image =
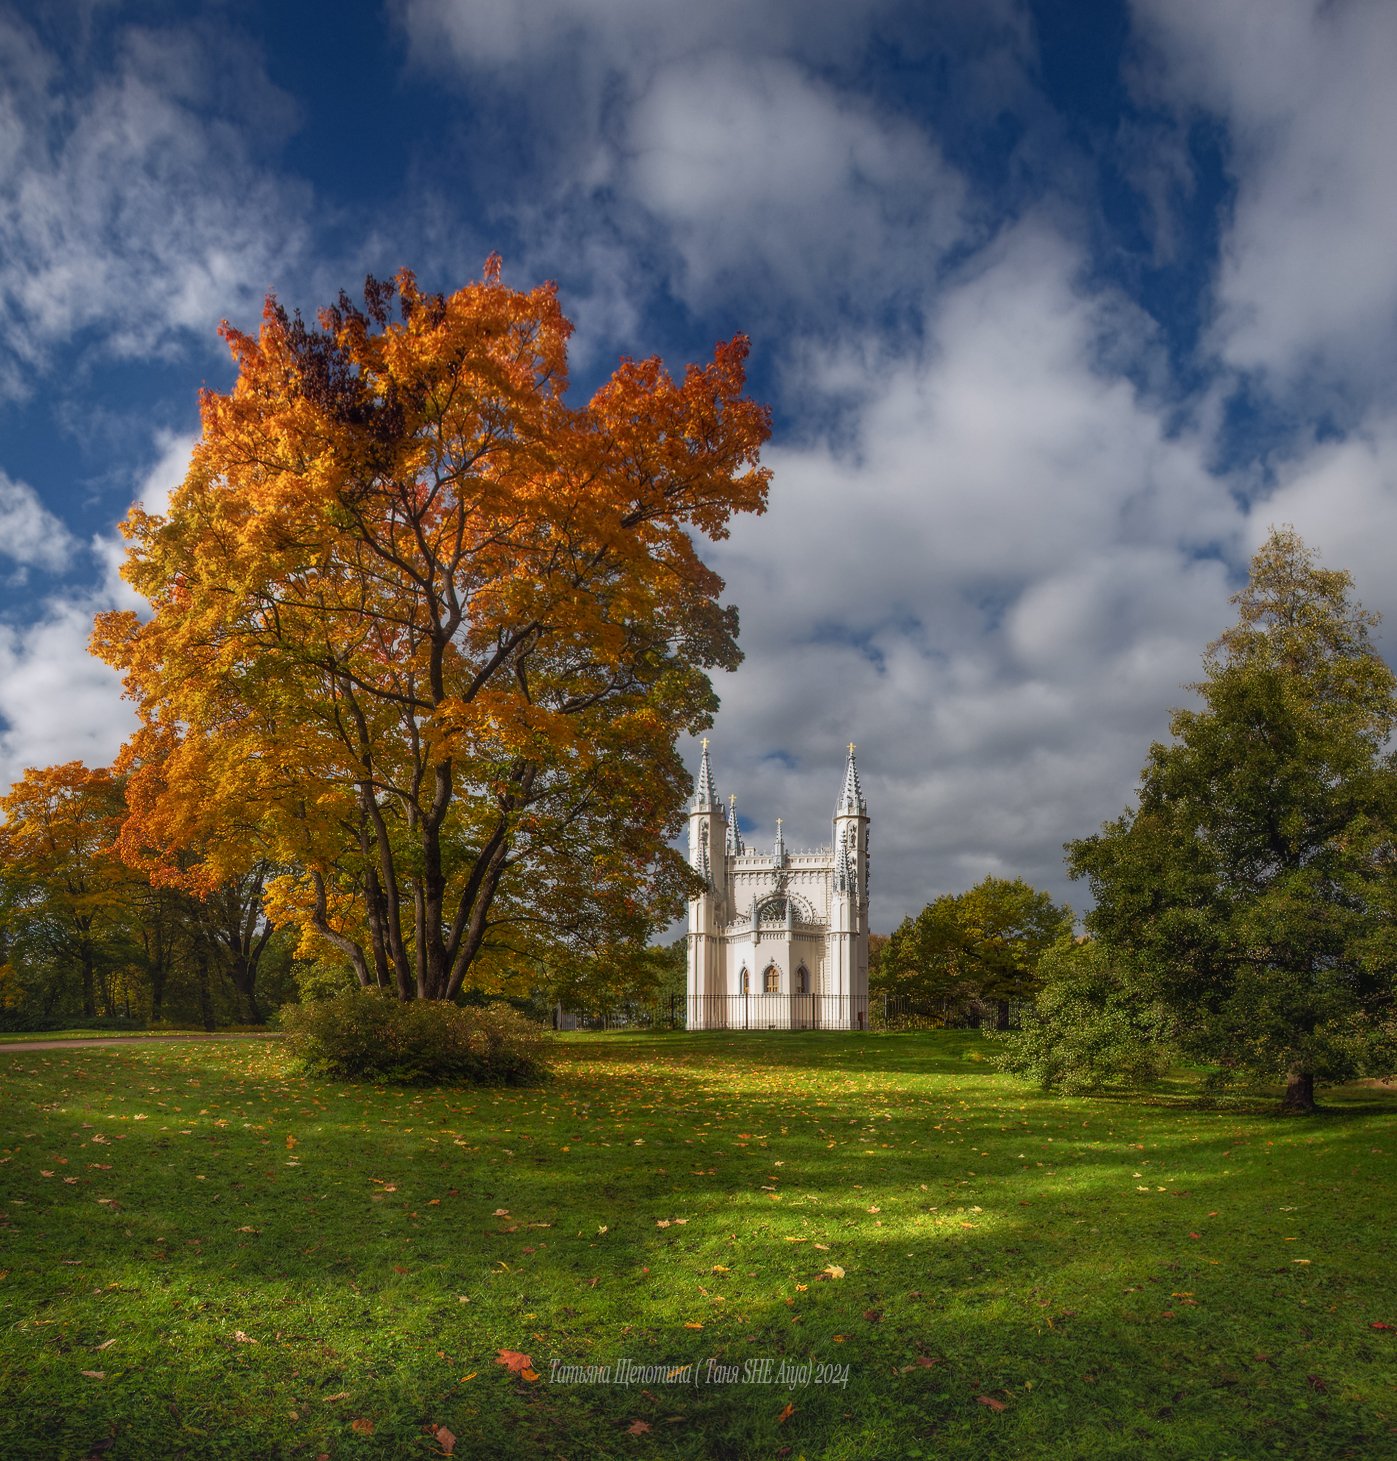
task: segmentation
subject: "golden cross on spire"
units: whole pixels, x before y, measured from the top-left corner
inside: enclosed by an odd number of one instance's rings
[[[735,806],[736,798],[736,794],[732,793],[729,797],[729,802],[731,806]]]
[[[702,749],[706,752],[709,746],[709,737],[703,737],[701,741]]]
[[[851,741],[848,745],[848,751],[850,756],[852,757],[856,748],[855,744]]]

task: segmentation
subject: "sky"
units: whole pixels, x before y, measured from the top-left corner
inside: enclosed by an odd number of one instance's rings
[[[1396,5],[1378,0],[355,0],[316,4],[0,0],[0,785],[34,764],[110,761],[132,722],[115,676],[85,651],[93,612],[133,598],[120,581],[118,523],[134,500],[158,511],[188,461],[200,388],[232,384],[219,321],[254,329],[265,293],[308,312],[406,264],[429,289],[459,288],[497,251],[511,285],[554,279],[573,323],[572,391],[583,400],[623,356],[660,355],[676,372],[740,330],[752,338],[751,390],[774,411],[770,509],[706,551],[741,611],[743,666],[721,677],[711,753],[720,793],[735,792],[749,844],[826,842],[847,741],[855,740],[872,823],[874,929],[990,875],[1023,877],[1082,908],[1086,890],[1066,880],[1061,847],[1127,807],[1151,741],[1162,737],[1270,526],[1288,522],[1389,621],[1384,653],[1397,647],[1397,172]]]

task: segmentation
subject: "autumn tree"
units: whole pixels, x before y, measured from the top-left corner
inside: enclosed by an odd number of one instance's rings
[[[928,1013],[938,1010],[947,1017],[981,1005],[993,1005],[998,1029],[1009,1028],[1011,1003],[1029,999],[1035,990],[1037,963],[1045,951],[1072,928],[1073,912],[1023,880],[988,876],[974,887],[959,894],[943,894],[896,928],[880,952],[877,987],[881,992],[911,1001]]]
[[[113,979],[130,960],[130,911],[135,880],[112,851],[126,810],[120,782],[108,769],[92,769],[78,761],[27,770],[0,802],[0,865],[5,883],[7,962],[27,963],[36,969],[50,965],[59,978],[70,971],[78,977],[83,1016],[116,1013]]]
[[[202,436],[165,516],[132,510],[125,574],[152,611],[103,615],[93,643],[124,675],[142,723],[125,754],[132,771],[124,854],[154,860],[205,893],[263,861],[278,868],[266,892],[271,917],[301,930],[303,952],[333,947],[364,984],[392,989],[402,998],[448,998],[524,958],[639,939],[680,906],[690,874],[666,840],[675,831],[688,782],[675,739],[706,724],[715,703],[706,670],[737,663],[736,620],[694,539],[724,537],[733,513],[763,510],[768,481],[756,455],[769,430],[767,411],[743,397],[745,341],[738,337],[676,381],[655,361],[625,361],[583,408],[565,401],[568,326],[551,285],[523,293],[504,286],[494,260],[482,280],[445,297],[423,293],[406,271],[391,285],[369,280],[362,309],[343,296],[312,327],[269,300],[256,338],[224,326],[239,374],[232,392],[202,396]]]
[[[1097,903],[1086,924],[1116,960],[1128,961],[1142,1002],[1167,1009],[1184,1052],[1234,1073],[1285,1081],[1287,1108],[1313,1109],[1315,1081],[1391,1072],[1397,935],[1397,762],[1390,748],[1397,722],[1397,681],[1370,641],[1376,618],[1353,601],[1348,573],[1323,569],[1293,529],[1273,531],[1252,562],[1249,583],[1233,599],[1240,616],[1205,654],[1200,708],[1174,712],[1171,743],[1153,745],[1142,774],[1137,805],[1094,836],[1069,844],[1070,870],[1089,881]]]

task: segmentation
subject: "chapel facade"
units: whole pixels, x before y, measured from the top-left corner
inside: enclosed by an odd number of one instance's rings
[[[725,808],[715,788],[706,739],[689,817],[689,863],[704,881],[703,891],[689,902],[687,1029],[797,1028],[864,1029],[868,1021],[868,951],[869,813],[861,790],[852,743],[832,820],[831,845],[793,852],[785,845],[780,818],[771,852],[748,850],[740,833],[733,796]]]

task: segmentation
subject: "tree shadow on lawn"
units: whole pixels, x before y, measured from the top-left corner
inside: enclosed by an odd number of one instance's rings
[[[529,1454],[531,1445],[615,1447],[633,1418],[655,1426],[667,1454],[746,1455],[829,1437],[827,1454],[897,1454],[896,1437],[1072,1453],[1075,1440],[1163,1446],[1193,1434],[1212,1439],[1197,1455],[1237,1447],[1252,1422],[1314,1454],[1284,1408],[1294,1402],[1333,1454],[1368,1434],[1360,1408],[1310,1387],[1303,1367],[1320,1365],[1296,1325],[1326,1333],[1329,1302],[1353,1319],[1361,1257],[1287,1209],[1295,1184],[1349,1184],[1341,1220],[1352,1241],[1365,1200],[1379,1219],[1384,1199],[1350,1174],[1372,1136],[1355,1123],[1326,1128],[1319,1165],[1297,1122],[1046,1099],[978,1070],[975,1086],[845,1091],[863,1072],[830,1067],[799,1089],[752,1089],[797,1059],[716,1070],[689,1059],[623,1063],[585,1058],[549,1090],[373,1092],[267,1074],[256,1078],[276,1101],[246,1101],[247,1072],[208,1075],[210,1062],[129,1055],[123,1072],[69,1082],[61,1109],[20,1108],[3,1185],[28,1192],[20,1223],[26,1265],[4,1343],[33,1424],[62,1445],[89,1445],[115,1423],[126,1454],[169,1454],[172,1440],[245,1456],[334,1443],[333,1455],[430,1448],[419,1427],[438,1422],[500,1455]],[[564,1386],[548,1381],[547,1362],[699,1364],[768,1355],[851,1363],[850,1388]],[[160,1069],[174,1082],[198,1070],[204,1113],[159,1116],[167,1131],[125,1123]],[[500,1349],[529,1353],[543,1378],[530,1384],[493,1363]],[[1297,1264],[1292,1230],[1341,1254]],[[349,1411],[376,1424],[371,1441],[348,1429]],[[239,1119],[220,1129],[212,1112],[238,1101]],[[149,1404],[168,1389],[176,1414]],[[776,1419],[788,1399],[801,1418]]]

